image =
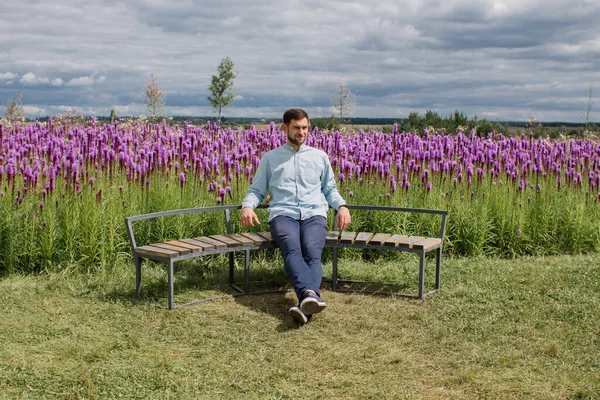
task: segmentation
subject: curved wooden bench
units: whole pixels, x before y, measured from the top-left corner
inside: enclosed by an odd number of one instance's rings
[[[141,263],[144,258],[167,263],[168,287],[168,309],[174,309],[174,263],[181,260],[215,254],[229,253],[229,285],[238,292],[235,296],[270,292],[250,292],[250,251],[276,247],[270,232],[249,233],[245,232],[233,233],[231,226],[231,211],[241,209],[240,205],[182,209],[141,215],[126,218],[125,222],[132,249],[136,270],[136,297],[141,299],[142,281],[142,272]],[[399,293],[395,295],[422,299],[440,288],[441,263],[442,249],[446,223],[447,211],[409,208],[359,205],[348,205],[349,210],[358,210],[436,214],[441,217],[439,236],[431,238],[401,234],[362,232],[348,232],[328,231],[326,235],[326,247],[332,248],[332,273],[331,282],[333,291],[349,291],[338,288],[338,282],[359,282],[338,279],[338,248],[357,248],[411,252],[418,253],[420,257],[419,268],[419,287],[417,296]],[[200,212],[224,212],[226,233],[174,240],[137,246],[132,223],[137,221]],[[436,273],[435,284],[432,290],[425,292],[424,287],[425,265],[425,254],[434,250],[436,251]],[[244,280],[242,289],[234,281],[234,265],[233,252],[245,251]],[[360,291],[366,293],[388,294],[386,293]],[[266,208],[269,206],[262,205],[258,208]]]

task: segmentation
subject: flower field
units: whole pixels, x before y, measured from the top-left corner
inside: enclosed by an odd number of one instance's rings
[[[268,129],[222,129],[210,124],[206,126],[151,124],[97,124],[92,119],[84,125],[37,123],[21,127],[0,126],[0,271],[31,271],[62,268],[72,263],[82,269],[101,268],[129,255],[130,250],[123,223],[126,216],[169,209],[241,203],[262,154],[285,143],[285,134],[272,123]],[[420,135],[395,131],[390,134],[380,132],[330,133],[314,129],[306,143],[328,152],[337,178],[339,191],[351,204],[372,204],[445,209],[449,211],[445,251],[457,255],[490,255],[506,257],[530,254],[572,254],[598,251],[600,242],[600,143],[589,140],[554,141],[534,138],[532,133],[510,138],[492,133],[483,138],[472,134],[442,135],[426,131]],[[354,214],[350,230],[437,234],[438,226],[420,215]],[[141,241],[155,241],[221,230],[218,222],[198,216],[186,219],[176,217],[141,227]],[[265,212],[262,218],[264,230],[267,221]]]

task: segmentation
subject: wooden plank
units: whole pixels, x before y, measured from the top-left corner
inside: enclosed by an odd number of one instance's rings
[[[338,238],[339,234],[338,231],[327,231],[326,234],[326,244],[335,244],[338,242]]]
[[[400,241],[397,246],[399,247],[408,248],[412,248],[414,244],[415,243],[426,238],[419,236],[410,236]]]
[[[353,243],[354,240],[356,235],[356,232],[350,232],[342,231],[341,236],[340,242],[343,243]]]
[[[270,232],[257,232],[256,234],[262,237],[266,240],[272,243],[274,243],[272,236]]]
[[[224,243],[220,241],[205,236],[201,236],[201,237],[194,238],[195,240],[213,245],[217,249],[223,249],[227,247],[228,246]]]
[[[239,242],[224,235],[210,235],[209,237],[224,243],[229,247],[235,247],[240,246],[240,242]]]
[[[191,253],[192,251],[189,249],[164,243],[153,243],[152,246],[161,248],[173,251],[177,251],[178,253],[182,255]]]
[[[250,246],[254,245],[254,241],[240,234],[227,234],[226,236],[238,242],[243,246]]]
[[[425,249],[426,250],[437,245],[441,243],[443,241],[439,238],[427,238],[425,239],[420,241],[413,244],[413,248],[421,249]]]
[[[255,245],[260,245],[264,243],[268,243],[269,241],[264,238],[263,237],[251,232],[245,232],[247,233],[243,233],[239,234],[241,235],[251,240],[252,240]]]
[[[179,252],[169,250],[162,248],[149,245],[144,246],[136,247],[136,252],[147,255],[168,258],[173,258],[179,256]]]
[[[374,237],[370,240],[369,244],[374,245],[383,245],[384,242],[392,236],[391,234],[383,233],[378,233],[373,236]]]
[[[388,239],[384,242],[384,245],[394,247],[402,240],[408,237],[407,235],[398,234],[394,234]]]
[[[200,246],[191,244],[181,241],[177,240],[173,240],[173,241],[164,242],[167,244],[184,248],[191,250],[193,254],[194,253],[202,251],[204,249]]]
[[[179,241],[183,242],[198,246],[198,247],[202,248],[202,251],[207,250],[212,250],[216,248],[214,245],[204,242],[199,241],[194,239],[182,239]]]
[[[365,245],[369,243],[369,242],[373,236],[373,233],[367,232],[360,232],[355,239],[354,243],[357,244],[361,244]]]

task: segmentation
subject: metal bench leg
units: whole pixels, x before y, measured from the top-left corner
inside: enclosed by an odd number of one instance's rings
[[[333,247],[332,250],[332,291],[336,291],[337,285],[337,264],[338,260],[337,255],[337,247]]]
[[[442,249],[441,247],[437,249],[436,258],[436,275],[435,288],[436,290],[440,288],[441,268],[441,263]]]
[[[234,255],[233,253],[229,253],[229,282],[230,284],[234,284]]]
[[[424,296],[424,284],[425,262],[425,252],[421,250],[420,254],[419,273],[419,291],[418,298],[423,300]]]
[[[244,293],[249,295],[250,291],[249,285],[250,273],[250,250],[246,250],[245,252],[245,256],[244,277]]]
[[[174,307],[174,282],[173,269],[174,271],[173,264],[174,264],[172,260],[169,260],[168,263],[168,309],[173,311]]]
[[[138,300],[141,299],[142,281],[141,268],[141,264],[142,258],[138,256],[134,256],[135,265],[136,269],[136,296]]]

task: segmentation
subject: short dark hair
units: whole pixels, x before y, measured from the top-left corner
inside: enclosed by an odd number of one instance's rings
[[[298,108],[291,108],[287,110],[286,110],[283,115],[283,123],[287,125],[289,125],[290,124],[292,120],[301,120],[305,118],[308,120],[309,118],[308,114],[302,109]]]

